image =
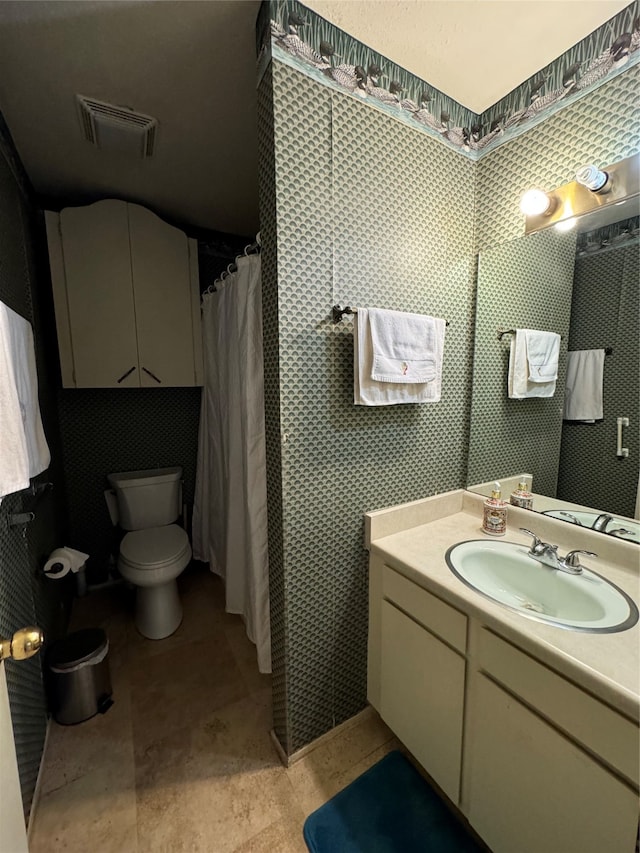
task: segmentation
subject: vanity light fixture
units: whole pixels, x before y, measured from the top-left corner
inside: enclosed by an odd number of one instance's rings
[[[571,217],[560,221],[555,225],[555,229],[560,232],[567,232],[571,230],[575,227],[576,223],[575,217]]]
[[[520,210],[526,216],[537,216],[549,213],[552,208],[552,200],[546,192],[536,188],[532,188],[525,192],[520,201]]]
[[[525,233],[530,233],[574,219],[579,219],[578,228],[592,228],[603,227],[619,219],[619,212],[615,210],[617,203],[633,201],[629,216],[637,215],[640,210],[640,152],[619,162],[600,168],[594,165],[585,165],[577,171],[575,180],[544,193],[537,189],[534,203],[540,206],[534,208],[522,206],[525,200],[533,195],[533,191],[527,192],[521,201],[521,209],[526,216]],[[550,205],[545,205],[545,198],[550,201]]]

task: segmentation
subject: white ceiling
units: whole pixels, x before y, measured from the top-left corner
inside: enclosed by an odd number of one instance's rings
[[[206,0],[202,2],[154,2],[150,0],[46,2],[0,2],[0,106],[36,191],[48,197],[81,200],[110,194],[139,201],[170,217],[198,226],[249,235],[258,229],[254,26],[260,0]],[[627,5],[625,0],[357,0],[308,0],[307,5],[324,17],[473,110],[482,111]],[[76,92],[155,116],[161,125],[155,156],[149,161],[131,161],[93,148],[81,138],[74,100]]]

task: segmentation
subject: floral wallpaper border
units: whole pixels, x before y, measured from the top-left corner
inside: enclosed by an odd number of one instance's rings
[[[640,62],[640,0],[634,2],[481,114],[476,114],[447,95],[371,49],[295,0],[265,0],[260,10],[257,26],[258,80],[272,57],[306,74],[319,83],[360,99],[410,125],[438,138],[474,160],[507,141],[516,137],[580,97]]]

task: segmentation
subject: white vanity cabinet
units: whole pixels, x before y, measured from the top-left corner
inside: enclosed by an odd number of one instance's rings
[[[197,243],[141,206],[117,200],[105,200],[85,207],[65,208],[59,213],[46,211],[46,220],[63,386],[77,388],[160,387],[202,385],[202,362],[197,255]]]
[[[638,823],[638,730],[634,723],[490,631],[479,628],[477,668],[472,669],[468,687],[468,710],[463,768],[463,811],[477,832],[496,853],[516,850],[520,853],[604,853],[634,853]]]
[[[378,602],[376,620],[379,626],[379,642],[376,653],[379,678],[375,697],[370,694],[370,700],[383,719],[423,766],[452,801],[458,802],[460,784],[465,668],[466,617],[425,590],[421,589],[385,565],[378,565],[378,573],[382,596]]]
[[[495,853],[634,853],[638,830],[639,738],[637,722],[618,712],[541,661],[392,568],[375,552],[370,558],[369,699],[380,715]]]

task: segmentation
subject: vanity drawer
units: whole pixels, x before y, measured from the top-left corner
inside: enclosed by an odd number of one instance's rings
[[[481,668],[494,679],[543,715],[564,732],[605,761],[637,786],[639,781],[638,757],[640,744],[640,734],[636,724],[536,660],[484,627],[480,632],[478,656]]]
[[[466,649],[467,617],[451,606],[385,565],[383,569],[383,597],[393,603],[407,614],[458,651],[464,654]]]

